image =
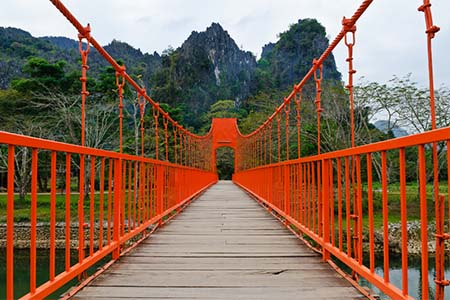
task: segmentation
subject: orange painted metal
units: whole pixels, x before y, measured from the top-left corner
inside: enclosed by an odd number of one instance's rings
[[[7,248],[7,288],[8,298],[14,298],[13,290],[14,284],[13,276],[14,206],[14,167],[15,163],[14,150],[18,147],[24,147],[32,149],[32,180],[35,184],[37,180],[37,170],[41,162],[37,160],[38,151],[50,152],[50,169],[51,173],[50,188],[50,258],[49,281],[36,287],[35,253],[30,255],[31,277],[30,293],[24,296],[25,299],[42,299],[75,277],[85,272],[85,270],[112,252],[116,260],[120,255],[126,242],[140,234],[150,226],[160,223],[164,218],[188,203],[196,195],[217,181],[217,175],[209,171],[185,166],[180,166],[164,161],[159,161],[139,156],[134,156],[90,148],[33,138],[0,131],[0,144],[9,145],[8,198],[7,235],[8,239]],[[71,158],[79,156],[82,163],[85,158],[90,163],[89,190],[89,247],[89,255],[84,257],[85,246],[84,229],[84,196],[80,196],[78,200],[78,221],[81,225],[79,229],[79,258],[78,263],[71,265],[66,253],[65,267],[62,272],[57,272],[55,258],[56,241],[55,228],[57,211],[62,208],[56,207],[57,169],[58,165],[57,158],[60,153],[65,155],[66,202],[64,207],[70,209],[70,165]],[[157,213],[148,215],[139,222],[134,211],[136,207],[135,202],[126,207],[127,220],[123,225],[121,218],[123,195],[123,186],[121,182],[125,171],[127,175],[129,171],[133,175],[125,179],[132,178],[132,184],[127,186],[130,195],[137,195],[146,182],[139,179],[139,164],[146,165],[146,171],[156,167],[157,183],[155,187],[154,203]],[[103,182],[108,176],[108,215],[113,214],[113,219],[108,218],[106,230],[113,230],[112,239],[104,245],[102,238],[95,234],[97,230],[95,228],[103,224],[103,204],[101,198],[106,197]],[[36,187],[32,192],[32,215],[31,219],[35,221],[37,194]],[[36,235],[31,234],[31,251],[35,251]],[[79,175],[81,180],[86,170],[80,163]],[[174,178],[175,173],[184,184],[177,184],[170,178]],[[70,241],[70,237],[66,228],[66,246]],[[94,183],[98,178],[101,182],[98,188]],[[83,183],[80,187],[80,193],[83,193],[85,187]],[[106,177],[106,161],[110,161]],[[175,194],[181,195],[175,199],[171,196]],[[98,197],[92,197],[98,193],[103,194]],[[66,219],[71,215],[66,211]],[[125,224],[127,230],[122,232]],[[121,168],[127,165],[127,170]],[[133,212],[128,216],[129,211]]]
[[[348,65],[348,83],[346,87],[349,93],[350,113],[350,117],[351,123],[350,127],[351,131],[351,146],[355,148],[355,132],[354,127],[355,129],[354,114],[354,105],[353,82],[353,76],[356,72],[353,67],[353,48],[356,42],[355,34],[356,30],[356,25],[349,25],[352,21],[344,17],[342,23],[346,32],[344,38],[344,42],[348,49],[348,55],[347,59]],[[351,39],[349,38],[349,34],[351,34]]]
[[[50,253],[49,258],[50,262],[49,271],[49,281],[53,281],[55,277],[55,263],[56,257],[55,253],[56,243],[56,188],[56,160],[57,158],[56,151],[51,151],[51,168],[50,191]]]
[[[427,204],[426,179],[426,158],[424,146],[420,145],[418,148],[419,162],[419,182],[420,204],[421,231],[422,250],[421,261],[421,268],[422,274],[427,274],[428,270],[428,235]],[[422,290],[421,290],[423,299],[427,299],[429,291],[428,290],[429,284],[428,280],[428,276],[422,276]]]
[[[31,170],[32,174],[31,185],[31,206],[30,223],[31,227],[30,238],[30,292],[34,292],[36,289],[36,241],[37,219],[37,191],[38,181],[37,183],[38,175],[38,150],[33,148],[32,153],[32,166]]]
[[[66,170],[65,192],[66,196],[65,201],[65,211],[66,209],[65,216],[65,244],[65,272],[69,271],[71,263],[70,260],[70,252],[71,246],[70,248],[71,240],[70,236],[71,220],[70,210],[71,204],[71,155],[66,153],[66,162],[65,166]],[[30,292],[34,292],[34,290],[30,290]]]
[[[400,197],[401,219],[401,238],[402,260],[402,286],[403,294],[406,295],[408,294],[408,250],[407,245],[408,239],[407,222],[406,199],[406,186],[405,149],[401,147],[399,151],[400,173]]]
[[[89,94],[87,90],[87,71],[89,67],[87,64],[88,55],[90,51],[90,26],[88,23],[87,27],[83,28],[83,32],[80,32],[78,36],[79,40],[79,51],[81,55],[81,59],[82,69],[80,80],[82,84],[81,99],[81,145],[85,147],[85,107],[86,99]],[[86,46],[84,49],[83,42],[86,39]]]
[[[248,145],[258,144],[260,133],[272,127],[272,122],[276,122],[277,133],[274,137],[270,134],[269,143],[278,143],[278,162],[249,164],[240,161],[238,171],[233,177],[234,182],[242,187],[288,224],[294,226],[317,244],[326,260],[332,255],[352,269],[355,278],[362,276],[390,297],[394,299],[410,299],[408,287],[408,246],[407,225],[408,220],[406,194],[406,152],[408,148],[418,150],[420,203],[422,246],[422,274],[428,274],[428,231],[426,181],[426,155],[431,153],[433,175],[436,227],[436,299],[443,299],[445,286],[450,282],[444,278],[444,240],[450,237],[444,230],[445,202],[439,192],[438,166],[443,163],[437,157],[438,143],[450,143],[450,128],[437,129],[435,119],[434,104],[433,68],[431,50],[431,40],[439,29],[432,23],[430,1],[425,1],[419,9],[425,13],[428,41],[428,61],[430,84],[430,104],[432,115],[432,130],[411,136],[356,147],[353,84],[353,47],[355,43],[356,22],[372,1],[364,1],[352,17],[343,19],[342,30],[319,59],[314,60],[312,68],[277,109],[257,130],[239,139],[238,158],[244,160],[254,152]],[[343,38],[348,50],[348,79],[347,88],[349,92],[350,112],[351,148],[321,154],[320,132],[321,94],[321,69],[323,61],[340,42]],[[281,113],[293,97],[297,107],[297,147],[300,148],[300,132],[298,94],[308,81],[313,79],[316,87],[317,125],[317,155],[301,158],[299,148],[296,160],[280,161],[280,123],[287,124],[290,117]],[[391,283],[389,273],[390,262],[388,221],[389,209],[388,169],[393,168],[390,164],[391,153],[399,155],[397,171],[399,175],[401,224],[402,274],[401,286],[396,286]],[[382,277],[375,272],[375,252],[376,244],[374,226],[373,166],[376,162],[380,170],[378,176],[381,183],[381,193],[384,237],[382,241],[384,273]],[[289,184],[280,185],[278,176],[260,176],[264,174],[278,174],[279,169],[291,171]],[[423,299],[429,299],[428,275],[423,275],[421,286]],[[304,204],[290,206],[290,210],[286,211],[286,204],[298,197],[302,195]],[[363,235],[368,237],[368,260],[363,258]],[[282,202],[267,192],[273,190],[279,194],[291,197],[290,201],[286,199]],[[287,126],[285,142],[289,142]],[[450,164],[450,155],[448,155],[446,169]],[[333,239],[337,233],[338,243]],[[335,221],[338,228],[335,234]],[[336,183],[333,174],[337,174]],[[337,199],[337,212],[335,204]]]
[[[7,192],[7,238],[6,261],[6,299],[14,299],[14,260],[13,256],[14,250],[14,182],[15,160],[14,156],[15,152],[15,146],[9,143],[8,148],[8,161]]]
[[[125,85],[125,79],[124,74],[125,70],[125,66],[119,67],[119,71],[116,71],[115,76],[116,74],[116,85],[118,89],[119,103],[119,148],[121,154],[123,151],[123,89]]]

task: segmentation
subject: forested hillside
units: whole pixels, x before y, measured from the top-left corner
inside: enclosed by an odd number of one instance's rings
[[[178,117],[182,123],[197,130],[203,130],[210,122],[207,117],[208,110],[216,101],[226,99],[233,100],[236,108],[242,108],[240,117],[245,117],[254,108],[248,99],[261,96],[271,98],[266,100],[268,108],[272,109],[279,103],[285,90],[300,79],[308,70],[314,57],[318,57],[328,44],[324,28],[316,20],[306,19],[290,26],[288,31],[281,33],[277,42],[265,46],[261,59],[257,61],[255,56],[250,52],[240,49],[230,35],[219,23],[214,23],[203,32],[193,32],[180,47],[167,49],[161,55],[156,52],[152,54],[144,53],[123,42],[114,40],[104,48],[127,67],[127,72],[142,82],[151,96],[158,102],[168,104],[171,108],[180,112]],[[57,65],[64,76],[72,78],[75,90],[78,83],[80,64],[77,41],[64,37],[51,37],[35,38],[23,30],[12,28],[0,28],[0,88],[5,90],[18,88],[13,82],[41,76],[30,71],[30,67],[38,58],[42,64]],[[101,76],[106,81],[105,75],[107,64],[93,48],[88,58],[89,70],[88,74],[93,85]],[[324,65],[325,79],[341,80],[332,56]],[[59,91],[65,94],[75,92],[66,90],[67,86]],[[109,74],[111,81],[114,74]],[[110,88],[115,88],[112,82]]]

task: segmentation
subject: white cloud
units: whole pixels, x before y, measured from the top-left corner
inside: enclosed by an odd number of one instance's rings
[[[219,22],[230,34],[239,46],[259,55],[264,44],[275,41],[278,33],[287,30],[289,25],[303,18],[317,18],[325,27],[331,40],[340,31],[342,17],[352,15],[359,5],[361,1],[349,0],[302,0],[245,0],[212,1],[200,0],[136,0],[127,2],[116,0],[66,0],[65,4],[83,24],[91,23],[93,35],[103,44],[109,43],[114,38],[129,43],[145,52],[162,51],[170,45],[177,47],[187,38],[192,30],[202,31],[213,22]],[[358,71],[357,76],[365,76],[368,80],[387,81],[395,74],[401,76],[411,72],[414,78],[423,85],[427,85],[426,42],[424,15],[416,10],[422,1],[418,0],[376,0],[358,23],[357,39],[354,64]],[[59,14],[49,1],[2,0],[2,9],[0,13],[0,26],[9,26],[22,28],[37,36],[49,35],[76,38],[76,33],[72,26]],[[450,0],[432,0],[432,6],[434,21],[441,29],[433,42],[436,80],[438,85],[444,83],[450,86],[450,62],[446,53],[450,47]],[[338,66],[345,79],[347,74],[346,63],[346,49],[341,44],[334,52]]]

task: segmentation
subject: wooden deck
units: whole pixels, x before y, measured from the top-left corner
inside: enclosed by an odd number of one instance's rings
[[[339,275],[315,253],[308,248],[241,190],[230,182],[221,181],[207,191],[181,214],[116,263],[76,295],[73,299],[119,299],[128,298],[175,299],[316,299],[364,299],[353,286]]]

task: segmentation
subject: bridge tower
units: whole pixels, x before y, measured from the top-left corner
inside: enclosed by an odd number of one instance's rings
[[[234,153],[234,172],[236,172],[237,162],[237,139],[239,135],[238,127],[236,118],[213,118],[211,127],[212,137],[212,157],[213,169],[216,173],[216,149],[223,147],[229,147],[233,149]]]

